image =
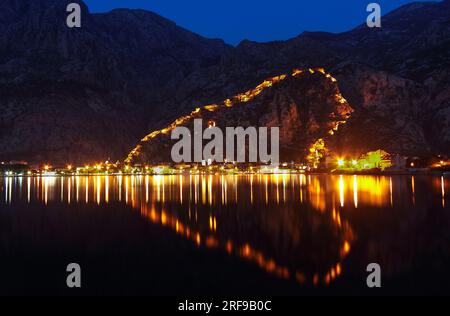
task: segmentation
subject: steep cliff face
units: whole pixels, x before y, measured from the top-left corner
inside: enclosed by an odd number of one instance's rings
[[[356,155],[367,152],[376,148],[383,148],[389,152],[413,155],[425,154],[431,150],[424,127],[429,119],[430,104],[430,97],[425,86],[414,81],[402,78],[383,71],[378,71],[370,67],[358,64],[351,64],[347,63],[336,67],[334,73],[338,79],[342,93],[355,108],[355,112],[344,127],[337,132],[331,149],[340,153],[351,153]]]
[[[435,74],[422,83],[411,79],[407,79],[385,71],[381,71],[365,65],[350,63],[344,63],[334,68],[333,74],[338,78],[342,93],[355,108],[355,113],[344,128],[338,134],[336,138],[339,142],[338,147],[342,152],[353,148],[359,153],[378,148],[383,148],[390,152],[401,153],[409,155],[429,155],[433,153],[448,153],[450,142],[448,132],[450,116],[448,116],[450,103],[449,87],[437,87],[446,82],[447,78],[432,79],[438,74]],[[447,73],[450,69],[446,69],[441,73]]]
[[[399,153],[450,154],[450,1],[406,5],[382,18],[382,29],[369,29],[365,25],[343,34],[305,33],[291,40],[267,43],[243,42],[238,47],[231,47],[218,40],[206,39],[178,27],[173,23],[153,13],[140,10],[116,10],[106,14],[90,14],[83,3],[83,28],[70,30],[65,26],[67,0],[0,0],[0,154],[0,160],[24,159],[33,162],[65,162],[82,163],[109,159],[123,159],[135,142],[150,131],[162,128],[181,115],[203,105],[218,102],[254,87],[265,79],[299,68],[325,67],[337,79],[343,94],[355,110],[350,122],[336,134],[329,146],[341,150],[363,151],[381,148]]]
[[[194,110],[191,114],[179,118],[163,129],[154,131],[145,137],[131,153],[128,159],[128,163],[148,163],[171,162],[171,150],[176,141],[171,140],[171,133],[174,128],[182,126],[188,127],[194,136],[194,130],[193,123],[195,119],[203,119],[204,129],[211,125],[221,128],[224,134],[224,145],[226,127],[280,127],[280,156],[282,161],[304,161],[310,153],[309,148],[319,139],[332,137],[333,132],[349,118],[353,110],[341,94],[334,78],[322,69],[308,69],[306,70],[296,70],[291,74],[274,77],[265,81],[253,89],[217,104],[210,105]],[[209,143],[205,139],[204,144]]]

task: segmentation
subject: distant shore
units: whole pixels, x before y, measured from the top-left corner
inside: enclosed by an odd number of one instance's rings
[[[330,176],[334,175],[341,176],[339,175],[354,176],[446,176],[450,177],[450,171],[428,170],[403,170],[401,171],[366,171],[362,172],[338,171],[323,171],[301,172],[288,172],[268,173],[246,172],[225,173],[209,172],[204,172],[190,173],[186,172],[174,173],[164,173],[160,174],[156,173],[144,173],[140,172],[134,173],[108,173],[110,174],[100,173],[66,174],[53,174],[49,173],[45,174],[12,174],[10,175],[0,174],[0,178],[22,178],[45,177],[68,177],[101,176],[115,177],[118,176],[190,176],[204,175],[211,176],[211,175],[218,176],[225,176],[266,175],[330,175]]]

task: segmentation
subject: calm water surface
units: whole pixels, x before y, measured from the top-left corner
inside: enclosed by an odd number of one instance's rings
[[[450,294],[450,178],[428,176],[354,176],[296,175],[192,176],[43,177],[0,178],[0,294],[222,294],[235,295],[244,294],[265,295],[288,294],[409,294]],[[83,274],[83,289],[69,291],[65,286],[67,263],[80,263]],[[383,289],[374,291],[366,288],[367,265],[373,262],[381,264]]]

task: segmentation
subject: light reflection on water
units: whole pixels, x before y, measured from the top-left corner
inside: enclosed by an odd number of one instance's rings
[[[139,211],[141,217],[154,224],[166,227],[183,238],[191,240],[196,246],[217,249],[257,264],[260,268],[280,278],[296,280],[300,284],[328,284],[340,276],[345,268],[345,260],[352,251],[352,245],[358,238],[354,228],[342,213],[361,212],[368,208],[393,209],[416,208],[430,203],[430,196],[438,201],[442,208],[446,207],[446,192],[450,180],[444,177],[384,176],[334,176],[302,175],[256,175],[236,176],[214,175],[168,176],[129,176],[17,177],[8,177],[0,179],[1,204],[25,203],[96,204],[124,203]]]

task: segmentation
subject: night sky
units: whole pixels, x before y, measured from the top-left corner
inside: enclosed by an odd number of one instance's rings
[[[258,41],[285,40],[296,36],[305,31],[316,31],[341,32],[349,30],[365,21],[367,17],[366,8],[368,3],[377,1],[382,7],[383,15],[404,4],[414,2],[410,0],[316,0],[257,0],[119,0],[85,0],[89,7],[91,12],[106,12],[116,8],[140,8],[155,12],[175,22],[179,25],[194,32],[210,38],[220,38],[231,44],[238,44],[241,40],[246,39]]]

